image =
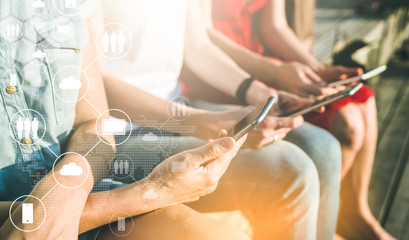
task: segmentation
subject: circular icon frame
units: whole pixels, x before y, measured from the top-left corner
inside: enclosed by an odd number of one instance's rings
[[[107,59],[113,60],[117,60],[122,58],[126,56],[130,51],[132,49],[133,41],[131,33],[127,27],[122,24],[118,23],[108,23],[101,27],[97,32],[95,42],[96,47],[100,55]],[[118,42],[118,53],[122,53],[115,56],[111,56],[108,54],[110,50],[112,55],[114,52],[113,48],[117,49],[115,48]],[[113,26],[117,26],[117,28],[121,29],[120,32],[123,35],[117,34],[113,30],[106,30],[111,28]],[[124,45],[122,46],[123,50],[121,52],[121,46],[120,39],[122,39]],[[114,33],[116,37],[115,43],[111,42],[113,38]],[[126,39],[128,39],[129,43],[125,48]],[[110,35],[108,31],[112,31]],[[121,35],[122,38],[118,39]],[[116,54],[116,49],[115,52]]]
[[[119,154],[110,160],[109,170],[111,174],[111,175],[119,179],[125,179],[133,176],[131,176],[134,171],[135,167],[134,161],[128,156],[124,154]],[[116,173],[118,170],[118,169],[116,170],[114,165],[115,163],[115,161],[122,160],[124,159],[120,159],[118,158],[123,157],[128,161],[129,165],[132,165],[132,167],[129,167],[128,170],[124,169],[125,172],[129,172],[124,174],[126,176],[119,176],[120,173]],[[123,172],[121,171],[123,170],[119,169],[119,172]],[[120,168],[122,167],[118,167]]]
[[[189,112],[187,108],[191,108],[191,104],[189,100],[182,96],[179,97],[173,101],[169,101],[167,107],[167,111],[170,118],[176,121],[183,121],[187,119],[190,115],[190,110]]]
[[[33,232],[37,230],[44,224],[46,217],[46,209],[44,204],[41,199],[31,195],[23,195],[14,200],[10,206],[9,211],[9,218],[13,226],[20,231],[25,232]],[[40,203],[43,208],[44,212],[44,216],[42,221],[41,224],[34,229],[30,230],[26,230],[22,229],[15,224],[12,217],[12,210],[15,203],[22,198],[31,198],[35,199]]]
[[[90,172],[91,170],[88,161],[81,155],[77,153],[73,152],[66,152],[57,157],[58,158],[54,161],[52,169],[52,174],[54,179],[57,183],[60,186],[66,189],[74,189],[78,188],[84,184],[87,180],[89,177]],[[73,155],[75,155],[80,157],[82,161],[84,161],[87,167],[86,172],[86,176],[83,181],[79,184],[75,186],[66,186],[59,181],[55,174],[55,169],[57,162],[65,156],[70,154]],[[74,175],[64,175],[67,176],[76,176]],[[85,170],[82,170],[82,174],[84,171]],[[66,164],[63,168],[66,166],[67,166]],[[78,166],[78,167],[82,168],[79,166]]]
[[[163,139],[162,138],[163,134],[161,130],[158,128],[151,126],[145,126],[140,128],[137,138],[140,146],[146,150],[151,151],[156,149],[160,147],[162,144]],[[154,134],[157,133],[159,134]]]
[[[113,234],[119,237],[123,237],[127,236],[133,231],[134,227],[134,221],[132,217],[128,214],[124,213],[115,213],[110,219],[109,228],[112,234]],[[131,219],[132,223],[132,228],[127,233],[123,234],[118,234],[113,230],[111,225],[114,223],[117,223],[119,220],[119,216],[122,215],[127,216],[125,217],[121,217],[124,221],[123,225],[124,224],[126,224],[126,219]],[[115,218],[117,218],[117,221],[114,221]],[[125,229],[124,231],[126,231]]]
[[[1,34],[6,41],[11,42],[17,41],[23,37],[25,33],[25,27],[24,23],[16,18],[12,17],[11,17],[4,19],[1,23]]]
[[[61,100],[68,103],[75,103],[85,98],[89,90],[90,84],[89,78],[85,72],[81,68],[74,66],[66,66],[57,71],[56,73],[53,77],[52,82],[53,80],[53,90],[56,96]],[[57,89],[56,91],[56,86],[57,86],[56,82],[58,75],[62,73],[64,71],[70,68],[76,70],[74,71],[79,71],[80,75],[80,79],[76,79],[72,76],[64,77],[58,85],[58,86],[62,91],[66,90],[73,91],[78,91],[78,93],[83,86],[83,84],[81,79],[82,75],[85,77],[86,83],[86,88],[82,96],[78,96],[75,100],[69,100],[65,99],[59,95]],[[71,84],[67,82],[74,80],[75,83],[72,85],[68,85]]]
[[[38,120],[41,120],[42,122],[42,126],[44,127],[43,132],[43,134],[36,139],[31,138],[29,139],[36,140],[29,144],[39,144],[45,136],[47,127],[45,119],[38,111],[30,109],[23,109],[25,110],[21,110],[14,114],[10,121],[9,127],[10,131],[11,134],[14,141],[21,145],[25,146],[28,145],[24,143],[19,140],[16,139],[15,134],[14,128],[12,126],[15,118],[21,113],[26,111],[30,112],[34,112],[36,115],[40,117],[37,121],[40,123]],[[40,125],[41,124],[38,124],[38,130]],[[16,126],[17,129],[18,128],[19,127]],[[32,114],[29,115],[32,116]],[[20,133],[16,134],[19,135],[19,134]],[[31,129],[31,124],[30,127]],[[28,130],[31,131],[33,130]],[[18,133],[18,129],[17,130]]]
[[[132,134],[132,128],[130,129],[129,130],[126,138],[122,141],[118,143],[116,142],[113,144],[107,142],[99,135],[104,132],[105,126],[104,127],[104,122],[112,121],[116,121],[115,120],[111,118],[107,119],[103,119],[103,115],[108,112],[119,112],[124,115],[127,119],[128,120],[127,125],[131,125],[132,123],[131,119],[128,114],[127,115],[124,111],[117,109],[110,109],[101,113],[96,122],[95,128],[97,133],[97,135],[101,142],[111,146],[118,146],[124,143],[129,139]],[[101,124],[102,126],[102,131],[100,131],[101,129],[99,129],[99,123],[101,120],[102,118],[102,122]],[[125,136],[126,134],[126,126],[124,130],[125,131],[124,134],[120,134]],[[119,119],[120,121],[122,120],[126,122],[127,121],[123,119]],[[115,134],[113,131],[112,133],[113,137]]]

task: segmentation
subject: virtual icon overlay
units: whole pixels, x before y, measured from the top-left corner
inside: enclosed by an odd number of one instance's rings
[[[53,78],[53,85],[54,91],[57,97],[63,101],[68,102],[75,102],[79,101],[84,98],[87,93],[89,89],[89,81],[88,77],[84,71],[77,67],[73,66],[66,66],[58,71]]]
[[[122,154],[118,154],[111,160],[109,168],[111,174],[114,178],[121,179],[127,178],[133,174],[135,167],[134,161],[128,156]]]
[[[125,213],[117,213],[111,217],[109,225],[109,228],[112,233],[113,234],[119,237],[124,237],[128,235],[133,231],[134,227],[134,221],[131,216]]]
[[[23,37],[25,31],[23,22],[15,18],[10,17],[5,19],[0,22],[1,32],[0,30],[1,36],[2,38],[10,42],[12,42],[18,40]]]
[[[121,136],[121,138],[116,141],[114,145],[120,145],[128,140],[132,133],[131,126],[132,122],[130,118],[126,113],[121,110],[117,109],[111,109],[101,113],[96,123],[95,127],[97,131],[98,136],[101,142],[106,143],[104,144],[113,145],[106,141],[106,138],[112,136]],[[111,116],[108,118],[105,116]]]
[[[52,173],[55,181],[62,187],[68,189],[75,189],[83,185],[89,177],[91,169],[90,168],[87,160],[81,155],[77,153],[72,153],[68,152],[61,155],[56,159],[53,165]],[[70,158],[74,160],[68,163],[61,166],[56,167],[61,160],[66,157]]]
[[[155,127],[151,126],[146,126],[148,127],[144,127],[139,130],[138,139],[139,144],[145,149],[148,150],[153,150],[158,148],[161,146],[162,138],[162,131],[159,129]]]
[[[38,112],[34,110],[26,109],[28,110],[22,110],[16,113],[12,118],[10,124],[10,131],[12,136],[14,140],[20,144],[25,145],[29,145],[36,144],[40,143],[46,132],[46,123],[44,117]]]
[[[10,216],[10,220],[14,227],[21,231],[26,232],[31,232],[35,231],[40,228],[43,224],[46,218],[46,210],[42,200],[34,196],[25,195],[16,199],[11,205],[9,211]],[[12,215],[12,209],[18,209]]]
[[[188,118],[189,117],[189,113],[188,108],[191,107],[191,103],[185,98],[184,97],[180,97],[175,100],[171,102],[169,102],[167,110],[168,110],[168,114],[170,118],[176,121],[182,121]]]
[[[132,38],[129,30],[124,26],[120,24],[116,23],[112,23],[101,27],[97,34],[96,40],[96,44],[97,48],[102,56],[108,59],[119,59],[125,57],[130,50],[132,46]]]

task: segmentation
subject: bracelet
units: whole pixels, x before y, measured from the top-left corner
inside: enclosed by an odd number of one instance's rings
[[[236,96],[237,100],[238,100],[244,105],[248,105],[246,98],[246,94],[250,86],[255,79],[252,77],[245,79],[239,86],[236,92]]]

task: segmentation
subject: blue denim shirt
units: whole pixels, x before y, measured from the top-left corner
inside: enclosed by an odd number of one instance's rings
[[[92,11],[92,1],[84,0],[70,1],[77,6],[66,6],[67,0],[58,0],[42,1],[47,5],[42,8],[32,6],[33,0],[0,0],[0,16],[1,20],[0,31],[0,175],[0,201],[13,200],[21,195],[28,194],[39,179],[49,172],[55,160],[61,153],[72,129],[75,118],[75,108],[79,90],[74,87],[68,90],[61,87],[62,81],[80,79],[81,53],[80,49],[84,48],[88,40],[88,33],[83,21]],[[34,143],[25,140],[27,136]],[[37,136],[32,131],[37,131]]]

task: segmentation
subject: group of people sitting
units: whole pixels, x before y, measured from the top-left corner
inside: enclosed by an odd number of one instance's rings
[[[372,214],[368,204],[368,191],[377,140],[377,115],[373,90],[365,86],[354,95],[326,107],[325,111],[297,117],[279,117],[284,113],[311,104],[311,99],[337,93],[340,89],[326,86],[330,82],[361,74],[363,69],[338,66],[325,66],[313,57],[307,44],[301,40],[289,26],[286,5],[290,1],[278,0],[95,0],[77,0],[76,7],[64,11],[64,1],[52,0],[45,14],[35,16],[27,9],[28,1],[0,0],[2,4],[2,19],[13,16],[25,22],[24,36],[14,42],[1,40],[1,70],[5,77],[13,68],[21,77],[13,91],[6,85],[7,77],[2,78],[0,114],[0,150],[0,239],[246,239],[250,237],[235,228],[208,217],[204,212],[241,211],[252,226],[252,239],[363,239],[390,240],[395,239],[385,231]],[[238,141],[226,136],[225,132],[272,95],[277,99],[275,106],[261,124]],[[39,142],[18,142],[12,123],[15,115],[26,110],[40,114],[46,128]],[[100,49],[100,34],[109,42],[109,29],[114,23],[123,29],[114,35],[132,38],[120,48],[121,57],[106,57],[109,47]],[[295,4],[303,4],[303,11],[293,11],[298,20],[291,25],[311,34],[312,28],[307,24],[314,16],[315,1],[294,0]],[[103,124],[114,117],[131,121],[126,134],[105,134]],[[131,173],[127,178],[119,179],[110,171],[117,157],[125,155]],[[66,77],[63,73],[68,66],[70,75],[81,79],[80,87],[62,91],[56,89]],[[174,120],[168,110],[174,101],[183,105],[183,120]],[[53,29],[62,22],[70,25],[73,32],[69,37],[60,38]],[[32,214],[44,218],[29,224],[25,223],[24,204],[32,204]],[[34,61],[26,53],[43,46],[46,58]],[[158,146],[150,147],[141,142],[145,133],[154,134]],[[68,166],[80,167],[83,171],[68,175],[63,169]],[[144,174],[135,174],[138,165]],[[112,222],[118,222],[118,229],[113,229]],[[125,237],[120,233],[126,229],[130,230]],[[108,177],[117,181],[100,181]],[[190,99],[190,105],[180,99]]]

